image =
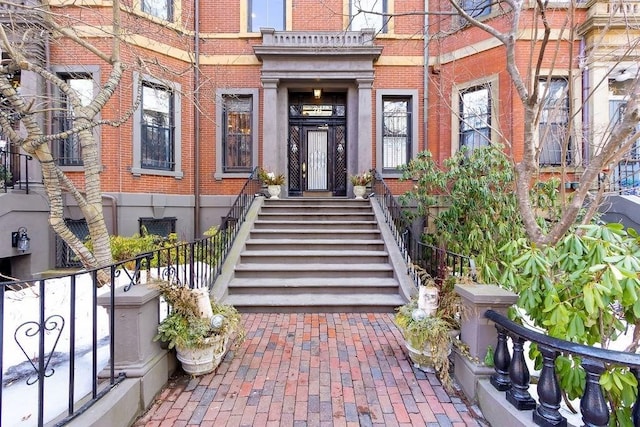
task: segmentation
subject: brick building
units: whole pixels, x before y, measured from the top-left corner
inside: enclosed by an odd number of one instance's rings
[[[94,130],[99,142],[102,186],[107,224],[113,234],[131,235],[144,225],[161,234],[172,230],[188,240],[221,221],[252,169],[259,166],[285,174],[284,197],[324,196],[345,197],[352,195],[348,176],[375,167],[398,194],[403,188],[397,168],[422,150],[429,149],[440,162],[465,145],[472,148],[489,143],[502,143],[520,157],[523,137],[523,110],[507,72],[505,48],[491,35],[466,24],[447,0],[205,0],[190,3],[177,0],[143,0],[123,3],[121,13],[127,37],[120,50],[128,66],[121,83],[99,117],[115,121],[131,111],[130,119],[118,127],[102,126]],[[550,106],[539,130],[546,133],[540,158],[545,170],[578,172],[626,100],[627,86],[637,71],[636,50],[628,48],[639,35],[631,24],[640,18],[640,1],[589,1],[572,6],[570,1],[553,1],[548,12],[553,47],[541,64],[545,81],[532,82],[530,53],[540,47],[541,25],[532,25],[535,1],[525,1],[519,25],[516,63],[529,83],[546,86]],[[2,270],[22,273],[73,264],[73,256],[47,229],[47,203],[38,194],[39,168],[33,163],[28,170],[32,202],[26,202],[23,194],[0,195],[8,203],[0,203],[0,227],[11,231],[25,225],[32,236],[38,230],[38,245],[25,255],[1,241]],[[69,41],[55,37],[42,41],[43,63],[80,93],[91,97],[108,78],[108,67],[91,52]],[[59,0],[51,6],[68,17],[69,27],[100,47],[108,46],[112,1],[66,2]],[[46,92],[46,85],[29,73],[22,72],[20,85],[34,99],[44,94],[57,106],[41,116],[53,132],[65,130],[73,119],[65,111],[63,94]],[[71,137],[50,142],[60,168],[80,183],[82,164],[78,142]],[[461,7],[484,22],[501,29],[510,24],[502,5],[485,0],[464,0]],[[77,235],[84,233],[83,219],[69,196],[65,212]],[[24,163],[12,158],[13,185],[27,180]],[[561,142],[570,131],[572,143],[564,150]]]

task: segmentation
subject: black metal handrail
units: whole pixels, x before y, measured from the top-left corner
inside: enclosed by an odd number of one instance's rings
[[[98,303],[99,276],[109,273],[111,286],[105,288],[113,305],[116,287],[122,287],[125,292],[135,285],[158,279],[165,280],[185,286],[211,288],[234,241],[252,203],[261,186],[257,178],[257,168],[248,178],[228,213],[224,227],[216,234],[191,242],[160,248],[101,268],[38,280],[6,282],[0,285],[0,423],[2,423],[3,393],[7,393],[6,384],[25,381],[28,386],[37,385],[32,401],[38,403],[36,423],[41,427],[52,420],[44,419],[49,410],[45,410],[50,402],[45,391],[45,384],[61,376],[59,359],[69,366],[68,375],[64,380],[69,384],[67,408],[56,408],[61,414],[56,425],[63,425],[83,413],[124,379],[124,375],[115,375],[114,365],[107,366],[106,378],[97,356],[99,348],[109,345],[109,360],[114,360],[116,337],[114,310],[105,311]],[[81,393],[75,389],[77,367],[81,358],[88,352],[92,352],[90,369],[81,369],[83,376],[91,375],[91,391]],[[16,307],[13,303],[18,292],[37,293],[39,310],[34,311]],[[13,313],[21,313],[25,320],[7,335],[4,328]],[[108,337],[98,336],[98,325],[101,320],[106,325]],[[77,331],[91,324],[87,337],[79,337]],[[4,370],[9,364],[29,367],[21,370]],[[82,352],[77,346],[78,339],[90,342]],[[22,362],[4,358],[24,355]],[[49,297],[48,289],[55,289],[56,295]],[[68,302],[62,308],[57,302],[62,300]],[[85,310],[84,317],[77,314],[81,308]],[[37,340],[29,346],[24,343],[28,340]],[[68,288],[61,286],[61,280],[68,284]],[[46,389],[60,391],[48,385]],[[6,341],[11,335],[14,341]]]
[[[410,227],[411,223],[405,211],[400,205],[380,174],[376,171],[372,170],[373,181],[372,188],[375,196],[382,208],[386,222],[389,226],[407,265],[408,273],[418,287],[421,283],[419,268],[425,271],[435,280],[442,280],[449,274],[460,276],[467,273],[472,277],[476,276],[475,264],[472,258],[451,252],[435,246],[427,244],[417,239],[411,232]]]
[[[19,190],[25,189],[26,194],[29,194],[29,161],[34,158],[30,155],[8,149],[6,148],[0,148],[0,180],[5,193],[11,188],[16,189],[16,185]],[[23,163],[25,172],[24,177],[21,172]],[[9,174],[11,175],[9,179]]]
[[[223,263],[236,238],[241,226],[244,222],[249,209],[255,198],[260,192],[262,184],[258,177],[259,168],[255,167],[247,179],[227,214],[223,219],[220,230],[225,234],[224,246],[221,250],[223,255],[215,274],[213,281],[220,274]]]
[[[561,425],[567,421],[559,412],[561,397],[560,388],[555,371],[555,360],[561,354],[577,356],[581,357],[581,365],[587,373],[585,390],[580,405],[583,420],[587,426],[608,426],[609,412],[599,380],[605,369],[605,364],[630,368],[640,383],[640,354],[622,352],[578,344],[551,337],[524,327],[510,320],[504,316],[492,310],[486,310],[485,317],[495,322],[498,336],[494,357],[494,373],[491,378],[491,383],[498,391],[506,391],[508,401],[519,410],[533,410],[533,421],[538,425]],[[526,341],[537,344],[543,358],[543,363],[537,388],[539,402],[535,401],[529,393],[530,377],[524,354],[523,346]],[[634,405],[632,425],[640,425],[640,392]],[[511,337],[513,344],[513,356],[510,355],[507,345],[507,337]]]

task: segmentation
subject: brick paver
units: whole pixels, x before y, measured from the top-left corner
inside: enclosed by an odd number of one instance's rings
[[[174,378],[160,394],[148,412],[135,423],[135,427],[150,426],[292,426],[296,427],[329,426],[485,426],[458,396],[448,396],[435,375],[415,369],[404,353],[401,335],[393,323],[393,315],[388,313],[257,314],[242,314],[248,337],[239,347],[229,352],[215,373],[193,378],[183,376]]]

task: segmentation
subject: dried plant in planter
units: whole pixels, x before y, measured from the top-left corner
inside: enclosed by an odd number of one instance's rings
[[[235,335],[239,343],[244,337],[244,330],[241,323],[241,317],[239,313],[233,306],[217,303],[209,297],[207,289],[194,289],[164,281],[158,281],[149,285],[153,288],[158,289],[171,309],[170,313],[158,326],[158,333],[155,338],[167,343],[169,348],[176,348],[178,358],[182,363],[185,372],[195,375],[211,372],[217,367],[226,351],[230,340]]]
[[[451,390],[451,385],[449,356],[453,340],[459,328],[460,307],[458,295],[453,290],[457,278],[450,276],[441,281],[434,280],[424,269],[414,266],[421,276],[422,286],[433,287],[439,290],[436,312],[429,315],[419,306],[417,296],[413,298],[406,304],[397,308],[395,319],[396,324],[402,332],[412,361],[421,368],[431,367],[437,372],[444,387]]]

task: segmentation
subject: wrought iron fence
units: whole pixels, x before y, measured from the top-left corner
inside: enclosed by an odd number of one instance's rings
[[[123,375],[116,376],[113,367],[108,369],[108,360],[113,360],[115,336],[113,314],[97,303],[98,295],[110,294],[113,301],[114,286],[98,287],[98,270],[84,272],[32,281],[2,283],[0,287],[0,386],[0,425],[26,425],[24,420],[32,419],[26,424],[42,426],[46,423],[62,425],[85,411],[99,399],[124,379]],[[117,264],[107,267],[113,278],[121,265]]]
[[[618,163],[609,173],[609,179],[607,191],[617,193],[624,195],[640,195],[640,148],[635,146],[634,148],[626,158]]]
[[[467,274],[472,277],[476,276],[475,264],[472,258],[451,252],[423,242],[416,238],[411,231],[411,221],[408,217],[406,211],[401,207],[381,176],[376,170],[371,171],[374,178],[372,186],[373,191],[383,210],[386,222],[391,229],[397,244],[407,263],[409,274],[417,285],[421,284],[419,269],[424,269],[433,279],[440,280],[445,278],[447,274],[460,275]]]
[[[0,392],[0,425],[17,425],[32,416],[33,424],[40,426],[47,424],[64,425],[87,410],[125,378],[124,374],[116,375],[114,366],[108,362],[114,359],[115,332],[114,310],[108,310],[99,304],[98,299],[114,302],[116,288],[121,287],[127,292],[132,286],[159,279],[191,287],[211,287],[215,280],[245,218],[250,206],[262,186],[256,178],[257,168],[247,180],[228,213],[224,228],[215,234],[196,241],[157,249],[103,268],[38,280],[0,283]],[[112,286],[98,286],[107,276]]]
[[[33,159],[32,156],[22,153],[16,150],[13,150],[6,148],[0,148],[0,189],[3,189],[6,194],[9,188],[25,190],[26,194],[29,194],[29,161]],[[24,169],[24,175],[22,172]]]
[[[537,425],[550,426],[566,425],[567,419],[560,414],[561,391],[555,371],[555,360],[561,354],[579,357],[586,374],[586,382],[580,405],[583,420],[586,426],[608,426],[609,411],[616,408],[608,408],[599,380],[605,369],[605,364],[629,368],[640,382],[640,354],[616,351],[573,343],[548,336],[529,329],[513,322],[504,316],[492,310],[488,310],[484,316],[496,323],[497,335],[497,344],[494,354],[494,373],[491,378],[491,383],[497,390],[506,392],[506,399],[518,410],[533,410],[533,420]],[[525,358],[523,347],[526,341],[537,344],[543,358],[543,362],[537,386],[538,402],[529,394],[530,375]],[[632,425],[640,425],[640,392],[634,405]],[[509,353],[507,342],[508,337],[513,341],[513,354]]]

